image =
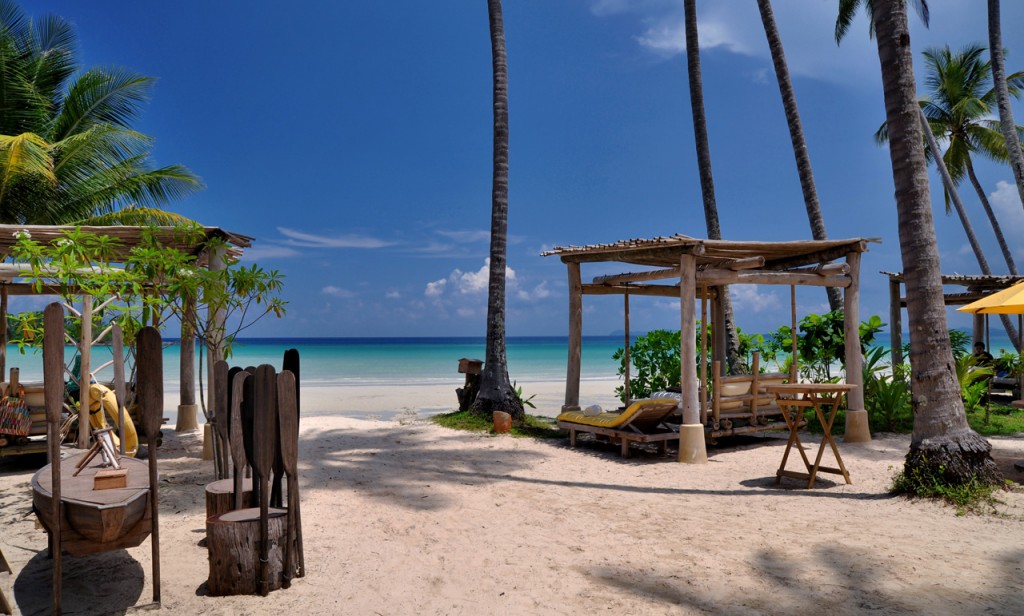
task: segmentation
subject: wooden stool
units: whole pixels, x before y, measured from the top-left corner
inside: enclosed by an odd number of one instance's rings
[[[221,514],[207,519],[207,544],[209,556],[209,573],[207,589],[210,595],[216,596],[245,594],[252,595],[259,594],[260,555],[260,508],[246,508]],[[270,544],[268,554],[268,591],[282,588],[283,565],[287,535],[287,517],[285,509],[269,508],[268,535]]]
[[[233,479],[229,478],[210,483],[206,487],[205,492],[206,512],[207,518],[231,511],[234,507],[234,496]],[[243,483],[243,490],[242,495],[243,509],[257,505],[252,497],[252,478],[244,478]]]

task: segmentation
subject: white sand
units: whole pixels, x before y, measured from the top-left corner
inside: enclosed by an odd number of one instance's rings
[[[1002,493],[999,515],[958,515],[951,507],[887,496],[888,481],[908,449],[907,436],[878,435],[870,444],[840,446],[854,485],[824,476],[813,491],[800,488],[795,481],[773,485],[784,443],[777,435],[711,448],[708,465],[690,466],[646,451],[622,460],[611,446],[590,444],[571,450],[565,440],[543,441],[452,432],[416,418],[453,403],[451,388],[346,388],[342,390],[304,390],[300,456],[306,576],[267,597],[206,597],[207,551],[198,545],[204,534],[204,485],[213,479],[211,465],[198,459],[202,447],[198,433],[168,434],[160,450],[162,611],[177,614],[809,614],[1024,614],[1024,493]],[[0,575],[0,585],[26,615],[48,613],[50,562],[45,558],[46,534],[35,528],[28,490],[32,469],[20,460],[0,465],[0,547],[13,566],[14,576]],[[118,613],[151,599],[150,542],[137,548],[82,558],[65,557],[64,602],[66,613]],[[1002,461],[1024,458],[1024,438],[992,440]],[[528,388],[550,413],[562,399],[561,384]],[[369,420],[325,412],[380,414],[387,419]],[[584,387],[583,401],[601,403],[599,390]]]

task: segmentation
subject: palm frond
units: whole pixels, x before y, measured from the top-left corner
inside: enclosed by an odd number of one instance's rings
[[[196,224],[196,221],[176,213],[154,208],[147,208],[131,205],[117,211],[76,221],[72,224],[98,226],[126,225],[131,226],[180,226],[184,224]]]
[[[92,69],[81,76],[72,84],[65,96],[63,105],[55,120],[51,140],[58,141],[99,124],[110,124],[125,127],[138,116],[141,104],[147,100],[149,91],[155,80],[121,68],[109,69]]]

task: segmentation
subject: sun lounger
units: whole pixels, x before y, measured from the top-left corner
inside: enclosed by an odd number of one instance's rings
[[[621,455],[628,458],[630,443],[659,442],[659,450],[664,454],[667,440],[679,440],[679,433],[663,422],[678,409],[678,401],[671,398],[665,399],[645,399],[633,401],[623,412],[605,412],[595,415],[587,415],[582,411],[565,411],[557,417],[558,426],[570,431],[570,446],[576,446],[576,432],[588,432],[608,437],[611,441],[621,443]]]

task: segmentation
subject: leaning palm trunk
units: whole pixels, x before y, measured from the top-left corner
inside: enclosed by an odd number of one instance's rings
[[[827,240],[827,235],[819,200],[816,190],[813,174],[798,108],[780,37],[774,17],[770,0],[757,0],[776,74],[785,114],[789,130],[812,237],[816,240]],[[825,287],[831,311],[841,310],[843,306],[842,294],[837,287]]]
[[[507,412],[519,423],[524,419],[524,407],[510,384],[507,367],[505,325],[506,244],[507,234],[509,145],[507,66],[501,0],[488,0],[488,6],[492,51],[493,81],[494,137],[490,250],[487,325],[485,365],[481,377],[479,393],[472,407],[473,412],[487,415],[496,410]]]
[[[977,259],[982,273],[987,276],[991,276],[992,272],[979,241],[976,237],[974,230],[955,184],[943,159],[927,118],[923,111],[918,107],[921,124],[922,132],[935,161],[950,200],[959,217],[970,245]],[[1019,346],[1017,330],[1009,316],[1005,315],[1000,315],[1002,323],[1015,348],[1019,351]],[[993,217],[993,224],[998,226]]]
[[[1009,161],[1015,179],[1022,205],[1024,207],[1024,157],[1015,127],[1015,122],[1012,112],[1006,77],[1005,64],[1001,36],[1000,4],[999,0],[988,0],[989,47],[990,51],[992,76],[998,104],[1001,131],[1005,139]]]
[[[928,183],[928,175],[921,131],[921,111],[917,100],[905,0],[874,0],[873,19],[882,74],[901,248],[906,285],[911,344],[910,356],[911,368],[910,376],[914,423],[911,446],[906,459],[905,471],[909,476],[934,478],[948,484],[961,484],[977,479],[987,482],[998,481],[999,474],[990,455],[991,445],[968,427],[955,370],[947,326],[940,269]]]
[[[966,171],[992,227],[1010,274],[1016,276],[1018,273],[1011,251],[1002,232],[1001,226],[996,217],[990,202],[974,171],[973,164],[968,156],[966,163]]]
[[[690,98],[697,158],[707,232],[709,239],[721,240],[721,234],[715,194],[703,96],[695,0],[684,0],[686,48]],[[731,374],[739,371],[742,361],[739,352],[739,342],[729,290],[727,286],[723,286],[721,299],[726,339],[726,360]]]

